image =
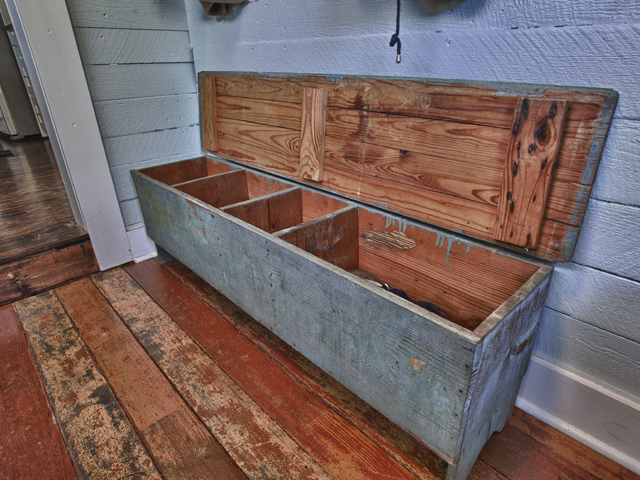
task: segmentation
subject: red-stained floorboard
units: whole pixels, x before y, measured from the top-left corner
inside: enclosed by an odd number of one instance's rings
[[[12,305],[0,307],[0,479],[76,479],[75,473],[50,407],[38,373],[30,354],[27,342],[17,314]]]
[[[441,462],[423,446],[396,429],[337,383],[308,363],[305,359],[204,283],[190,271],[176,262],[161,267],[155,260],[123,268],[169,316],[198,342],[201,346],[233,380],[247,394],[334,478],[385,478],[398,477],[432,479],[444,479]],[[503,431],[489,439],[469,479],[545,480],[549,478],[564,478],[585,480],[622,478],[632,480],[640,480],[638,476],[521,411],[516,409],[515,414]],[[40,474],[33,478],[75,478],[52,416],[13,306],[0,307],[0,346],[2,407],[0,429],[1,453],[0,478],[27,478],[22,471],[26,451],[31,452],[23,441],[44,425],[53,426],[50,443],[57,438],[58,446],[41,449],[61,465],[50,460],[34,462],[38,467],[62,471],[58,475]],[[41,419],[28,429],[29,435],[16,436],[13,426],[21,422],[26,399],[35,397],[44,403],[30,415]],[[15,380],[17,376],[31,387],[21,390]],[[73,291],[75,287],[69,286],[60,289],[60,294]],[[237,425],[229,424],[228,428],[242,428],[240,419]],[[27,356],[17,355],[17,345]]]

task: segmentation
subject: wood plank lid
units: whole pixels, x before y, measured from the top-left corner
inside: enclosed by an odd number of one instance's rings
[[[203,148],[208,152],[391,211],[545,259],[566,262],[572,257],[618,96],[614,90],[515,84],[484,83],[480,84],[414,79],[306,76],[297,74],[200,73]]]

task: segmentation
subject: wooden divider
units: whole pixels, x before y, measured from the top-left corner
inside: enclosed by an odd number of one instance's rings
[[[219,208],[224,206],[241,202],[249,199],[246,171],[242,170],[237,170],[209,177],[205,177],[174,185],[175,188],[204,202],[214,207]]]
[[[230,166],[205,157],[187,160],[141,169],[140,172],[168,185],[178,184],[199,178],[226,172],[231,170]]]
[[[273,234],[285,241],[345,270],[358,269],[358,207],[351,206],[275,233]]]
[[[300,188],[291,188],[273,194],[242,202],[222,208],[223,211],[269,233],[281,230],[297,224],[302,223],[302,198]]]

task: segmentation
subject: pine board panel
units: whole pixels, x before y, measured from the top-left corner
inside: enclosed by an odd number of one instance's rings
[[[481,454],[481,458],[492,467],[509,478],[515,480],[541,478],[553,478],[559,470],[565,478],[576,480],[597,480],[597,477],[574,465],[564,458],[512,426],[507,424],[499,436],[492,437]],[[512,461],[515,457],[519,458],[518,462]]]
[[[181,128],[198,125],[199,121],[198,109],[199,105],[197,94],[183,94],[175,95],[102,101],[94,102],[96,114],[102,138],[125,136],[175,128]]]
[[[193,61],[188,31],[174,31],[96,28],[75,28],[74,31],[76,36],[83,65],[139,64],[146,63],[189,63]]]
[[[458,156],[452,159],[445,159],[406,150],[336,138],[328,137],[325,144],[325,161],[327,165],[356,173],[388,179],[396,183],[417,187],[495,206],[500,189],[500,179],[503,161],[494,160],[490,163],[479,164],[472,159],[475,157]]]
[[[85,65],[85,72],[93,101],[115,100],[131,98],[186,94],[192,94],[197,92],[197,85],[193,63],[163,63],[159,64],[131,64]]]
[[[66,282],[98,271],[99,267],[96,261],[92,245],[88,240],[80,243],[34,257],[24,259],[13,263],[0,266],[0,303],[11,301],[34,294]]]
[[[243,336],[222,317],[167,271],[153,261],[128,266],[124,268],[147,292],[224,370],[235,382],[296,440],[305,447],[308,453],[335,479],[358,478],[370,478],[372,471],[381,476],[391,475],[397,478],[411,478],[410,473],[388,457],[371,441],[287,374],[285,370]],[[176,297],[185,299],[181,302],[174,302]],[[357,457],[352,454],[353,450],[358,452]],[[244,359],[240,364],[238,358]]]
[[[389,420],[285,343],[270,331],[258,323],[185,266],[177,261],[173,261],[163,266],[191,289],[224,319],[233,319],[233,325],[244,336],[284,367],[291,375],[310,389],[320,398],[374,441],[390,455],[403,465],[419,479],[429,480],[445,477],[445,463],[418,441]],[[502,477],[481,461],[477,461],[469,477],[470,480]]]
[[[277,102],[257,99],[246,99],[235,96],[223,96],[218,93],[217,100],[217,108],[219,118],[229,119],[249,122],[300,131],[301,125],[302,112],[301,101],[297,104],[285,103],[287,100]]]
[[[640,366],[640,343],[634,341],[580,321],[549,308],[545,308],[537,338],[534,354],[556,365],[577,373],[636,401],[640,401],[640,380],[636,374]]]
[[[174,30],[188,31],[184,2],[180,0],[168,0],[160,3],[149,0],[136,0],[114,3],[108,0],[71,0],[67,3],[73,27],[112,28],[129,29]]]
[[[573,263],[564,264],[555,267],[548,299],[546,305],[552,309],[586,323],[623,337],[640,344],[640,325],[637,320],[640,316],[640,283],[605,272]]]
[[[477,156],[456,156],[450,160],[399,149],[331,137],[327,137],[325,144],[325,161],[328,166],[398,183],[496,206],[500,188],[503,164],[502,157],[490,157],[490,161],[478,165]],[[300,136],[296,131],[235,120],[219,120],[218,136],[223,140],[218,153],[260,168],[264,164],[277,173],[292,176],[298,176],[299,163],[295,156],[299,154]],[[549,220],[574,225],[580,225],[591,188],[557,180],[552,183],[546,215]]]
[[[95,286],[88,278],[55,290],[57,294],[100,369],[106,376],[118,400],[137,430],[163,476],[179,479],[206,478],[239,479],[244,477],[227,453],[211,435],[147,354]]]
[[[300,146],[300,131],[287,129],[276,126],[270,126],[228,119],[218,119],[218,137],[225,147],[225,152],[234,157],[246,155],[246,151],[235,153],[233,142],[251,147],[251,152],[255,152],[255,158],[254,163],[259,164],[258,160],[260,151],[267,151],[287,157],[296,157],[299,164]],[[294,168],[295,161],[291,158],[291,168]]]
[[[119,269],[93,277],[93,281],[122,319],[170,381],[228,452],[231,457],[247,477],[252,479],[273,478],[287,479],[292,478],[324,479],[330,478],[308,454],[298,445],[255,403],[224,372],[145,292],[124,270]]]
[[[62,437],[48,402],[36,367],[29,351],[29,347],[17,313],[11,304],[0,308],[0,404],[0,445],[2,445],[2,454],[0,458],[0,477],[5,478],[46,478],[54,480],[75,480],[76,476]]]
[[[573,260],[574,262],[638,281],[640,280],[640,257],[636,240],[640,234],[640,208],[635,206],[623,205],[591,199],[585,217]]]
[[[560,432],[534,417],[525,413],[517,407],[508,423],[537,442],[541,444],[575,465],[601,480],[617,480],[623,478],[631,480],[637,480],[640,476],[626,469],[607,457],[596,452],[570,437]]]
[[[192,158],[201,155],[202,151],[200,145],[200,129],[198,125],[154,131],[138,134],[107,138],[103,141],[110,167],[134,164],[141,162],[163,158],[170,162],[183,158]]]
[[[80,478],[87,479],[98,477],[111,478],[141,472],[139,478],[160,480],[160,475],[115,397],[109,385],[98,369],[84,343],[54,292],[50,291],[14,304],[34,353],[34,358],[39,368],[44,386],[56,416],[56,420],[63,430],[70,455]]]

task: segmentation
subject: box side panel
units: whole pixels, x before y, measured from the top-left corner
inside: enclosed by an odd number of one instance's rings
[[[141,203],[148,235],[161,246],[296,349],[390,419],[419,438],[447,461],[452,461],[460,431],[461,421],[471,375],[476,344],[470,337],[455,332],[425,318],[419,308],[380,289],[376,289],[337,268],[278,239],[144,176],[134,172],[134,178]]]
[[[489,317],[502,317],[483,338],[479,351],[478,368],[470,389],[469,400],[465,410],[462,433],[456,455],[457,459],[455,465],[450,468],[448,479],[461,479],[466,478],[484,445],[493,432],[501,430],[509,419],[524,375],[528,366],[541,314],[547,295],[551,276],[549,267],[541,267],[528,284],[534,286],[523,299],[521,298],[527,285]]]

